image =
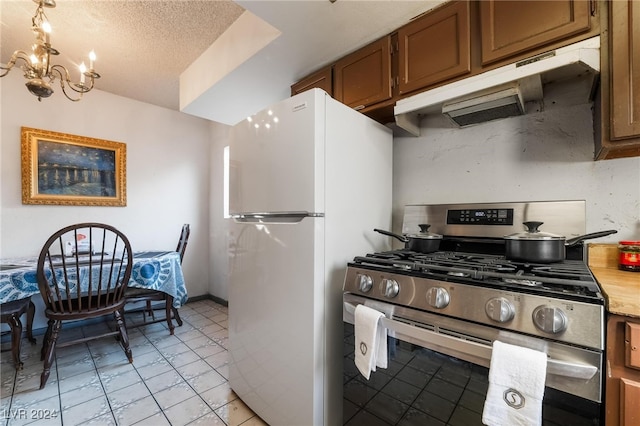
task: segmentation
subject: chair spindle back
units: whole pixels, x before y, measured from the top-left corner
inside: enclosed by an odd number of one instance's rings
[[[37,274],[39,288],[47,309],[53,313],[73,315],[98,311],[124,302],[124,293],[130,278],[133,261],[133,255],[130,243],[125,235],[112,226],[98,223],[81,223],[66,227],[56,232],[47,241],[39,254]]]

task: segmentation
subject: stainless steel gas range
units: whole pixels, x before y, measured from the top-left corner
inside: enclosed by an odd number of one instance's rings
[[[465,424],[481,423],[482,404],[485,396],[493,341],[497,340],[546,352],[548,360],[543,416],[547,424],[599,424],[602,417],[604,330],[604,299],[583,258],[584,250],[582,244],[567,248],[566,260],[541,264],[511,260],[506,257],[504,236],[523,231],[523,221],[539,221],[546,232],[571,238],[585,234],[585,201],[434,205],[411,205],[404,207],[403,234],[417,233],[420,224],[430,224],[429,232],[443,237],[436,252],[423,253],[402,249],[378,253],[364,253],[348,264],[343,293],[343,318],[345,325],[344,424],[367,424],[373,416],[391,424],[409,424],[413,421]],[[354,310],[360,303],[384,313],[383,323],[389,331],[390,367],[367,381],[352,367]],[[398,393],[400,388],[410,390],[410,394]]]

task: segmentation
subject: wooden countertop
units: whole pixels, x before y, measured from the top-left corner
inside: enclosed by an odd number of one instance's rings
[[[638,317],[640,318],[640,272],[635,272],[623,271],[618,269],[618,253],[617,244],[600,244],[588,243],[588,264],[591,271],[601,287],[606,299],[606,308],[609,313],[620,315]]]

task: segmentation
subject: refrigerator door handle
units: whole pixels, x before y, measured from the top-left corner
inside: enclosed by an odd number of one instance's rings
[[[241,223],[297,223],[308,217],[314,218],[319,217],[324,217],[324,213],[319,213],[303,211],[286,211],[284,212],[275,212],[243,213],[231,214],[231,218],[236,222]]]

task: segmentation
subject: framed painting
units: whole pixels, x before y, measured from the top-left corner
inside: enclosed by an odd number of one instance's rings
[[[126,206],[126,145],[122,143],[37,129],[21,127],[22,200],[24,204],[99,206]]]

